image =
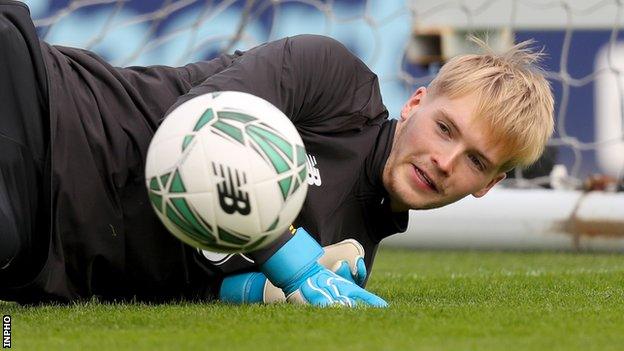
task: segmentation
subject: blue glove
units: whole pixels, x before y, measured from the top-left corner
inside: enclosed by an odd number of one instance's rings
[[[269,281],[264,274],[257,272],[250,272],[226,277],[221,286],[219,297],[221,301],[238,304],[251,303],[267,303],[286,302],[286,297],[281,289],[278,288]],[[365,254],[364,250],[360,243],[353,239],[347,239],[337,243],[323,247],[324,254],[317,262],[342,277],[358,285],[363,288],[367,275],[365,263],[363,258]]]
[[[263,273],[255,272],[251,272],[228,276],[223,281],[220,290],[219,299],[224,302],[239,304],[254,303],[268,303],[272,302],[285,301],[285,297],[282,291],[271,284]],[[267,289],[270,285],[272,289]]]
[[[287,301],[295,303],[310,304],[317,306],[324,306],[337,305],[354,306],[359,304],[377,307],[386,307],[387,303],[384,300],[322,266],[317,261],[323,254],[323,250],[317,242],[303,229],[299,228],[293,237],[262,265],[260,266],[261,270],[271,282],[284,291]]]
[[[341,277],[350,281],[356,284],[362,288],[367,275],[366,271],[366,267],[363,258],[358,258],[356,262],[355,271],[352,270],[348,262],[344,260],[339,262],[338,267],[334,267],[332,271]]]

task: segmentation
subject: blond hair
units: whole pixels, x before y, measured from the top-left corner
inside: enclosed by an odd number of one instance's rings
[[[474,118],[484,122],[490,135],[492,144],[500,145],[503,153],[509,156],[500,169],[506,171],[517,166],[525,167],[532,164],[540,157],[554,129],[553,112],[554,102],[550,86],[538,64],[543,56],[543,52],[535,52],[531,47],[534,41],[530,40],[517,44],[504,53],[496,55],[482,40],[472,37],[470,39],[487,51],[480,55],[465,55],[454,57],[445,64],[428,88],[429,93],[435,95],[443,95],[449,98],[458,98],[476,92],[478,100]]]

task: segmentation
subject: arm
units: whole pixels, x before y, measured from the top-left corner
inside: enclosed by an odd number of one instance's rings
[[[372,95],[379,94],[376,76],[341,44],[332,39],[318,36],[299,36],[268,43],[250,50],[234,59],[229,66],[191,89],[176,105],[196,96],[216,91],[230,90],[247,92],[263,98],[273,104],[286,114],[300,131],[305,130],[320,133],[332,133],[356,130],[373,121],[382,121],[386,116],[384,108],[368,106]],[[339,290],[344,298],[341,302],[352,305],[357,301],[376,300],[371,304],[386,305],[383,301],[349,281],[341,278],[316,262],[318,251],[313,246],[321,247],[312,239],[306,241],[300,236],[293,237],[286,232],[277,242],[265,249],[250,254],[268,279],[283,290],[293,300],[303,301],[321,305],[329,304],[334,302],[316,298],[312,290],[307,290],[306,284],[316,284],[319,289],[328,289],[330,297],[332,291]],[[306,250],[307,256],[299,255]],[[381,111],[370,111],[377,108]]]

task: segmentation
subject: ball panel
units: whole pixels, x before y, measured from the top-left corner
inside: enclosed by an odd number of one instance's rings
[[[172,208],[170,204],[165,204],[166,208],[163,212],[157,211],[156,212],[158,216],[168,230],[170,232],[179,239],[188,244],[194,247],[198,247],[203,248],[212,247],[216,241],[215,239],[211,240],[210,237],[200,238],[194,235],[195,232],[184,227],[187,225],[181,226],[175,222],[183,222]]]
[[[288,135],[292,142],[303,145],[303,143],[291,121],[286,117],[282,111],[267,101],[259,97],[246,93],[241,92],[227,91],[220,94],[214,99],[215,107],[221,111],[235,111],[244,113],[253,116],[257,116],[258,121],[270,126],[283,135]]]
[[[186,188],[186,192],[190,194],[199,193],[210,192],[214,191],[214,179],[208,175],[211,171],[208,165],[207,159],[203,145],[203,141],[201,138],[197,138],[186,150],[184,154],[180,157],[179,172]]]
[[[189,205],[197,215],[199,217],[198,221],[210,232],[211,236],[216,239],[218,236],[216,232],[216,224],[217,226],[214,210],[213,204],[215,195],[213,192],[204,192],[206,193],[186,194],[185,197]]]
[[[255,184],[253,189],[260,204],[258,207],[258,215],[260,232],[263,232],[269,229],[280,215],[282,208],[283,200],[278,183],[274,180],[267,181]]]
[[[282,178],[277,178],[254,185],[258,199],[263,199],[260,208],[260,221],[263,234],[277,232],[281,233],[288,228],[296,218],[300,211],[307,194],[308,183],[299,181],[297,168],[294,168]],[[282,196],[283,192],[282,188],[283,180],[289,180],[286,200]]]
[[[165,214],[169,220],[190,237],[197,242],[210,244],[216,241],[213,228],[189,202],[187,197],[170,197],[165,205]]]
[[[307,182],[299,182],[299,186],[295,189],[284,203],[281,210],[280,215],[280,221],[282,219],[290,225],[296,218],[301,210],[307,194],[308,185]]]
[[[156,176],[158,177],[166,173],[173,171],[180,162],[181,154],[182,156],[181,143],[181,135],[175,135],[165,139],[153,139],[149,147],[145,168],[145,175],[147,179]]]

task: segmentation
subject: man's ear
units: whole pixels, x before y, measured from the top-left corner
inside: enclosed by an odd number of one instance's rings
[[[401,112],[401,120],[407,120],[411,115],[411,110],[415,107],[421,104],[422,100],[426,96],[427,92],[426,87],[420,87],[413,93],[403,106]]]
[[[494,177],[485,187],[476,192],[472,194],[474,197],[479,198],[483,196],[495,185],[499,182],[506,178],[506,173],[500,173]]]

